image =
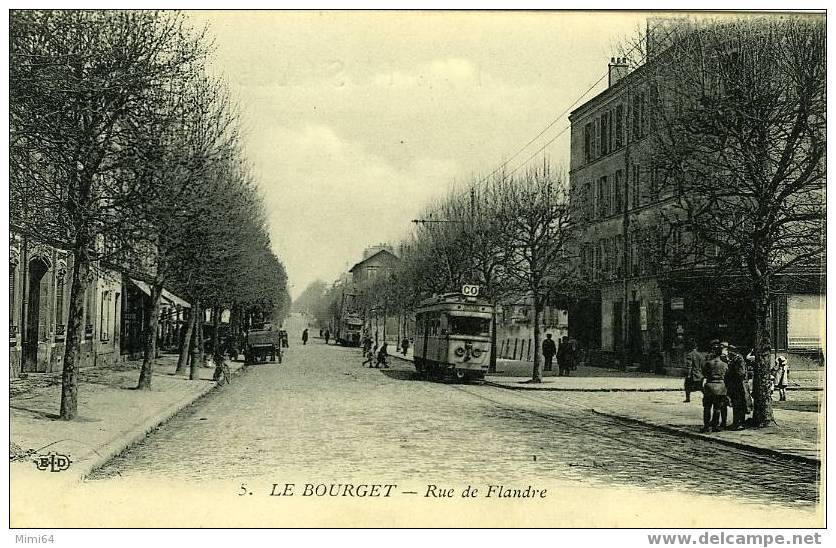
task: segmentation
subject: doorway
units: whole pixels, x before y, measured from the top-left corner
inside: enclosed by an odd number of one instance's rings
[[[38,350],[41,327],[41,307],[42,281],[49,268],[49,264],[41,258],[36,257],[29,262],[28,275],[27,309],[22,350],[22,372],[38,372]]]

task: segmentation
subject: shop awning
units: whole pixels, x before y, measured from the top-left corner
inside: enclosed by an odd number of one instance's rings
[[[170,304],[173,305],[179,305],[183,308],[191,308],[191,304],[174,294],[164,288],[162,294],[162,298]],[[131,282],[144,293],[149,296],[151,295],[151,287],[145,282],[131,278],[130,279]]]
[[[183,308],[191,308],[190,303],[172,293],[165,289],[163,289],[162,297],[167,300],[174,305],[179,305]]]

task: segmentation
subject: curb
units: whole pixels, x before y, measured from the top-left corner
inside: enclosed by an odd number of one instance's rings
[[[134,430],[110,442],[103,447],[94,452],[97,457],[85,462],[81,467],[81,471],[76,475],[75,482],[82,482],[93,472],[104,465],[112,459],[144,440],[149,433],[158,428],[170,420],[179,412],[201,399],[221,385],[215,381],[209,381],[204,387],[193,396],[173,404],[144,422]],[[246,367],[242,365],[236,370],[231,372],[231,377],[237,377],[245,371]]]
[[[674,388],[580,388],[558,387],[545,387],[523,386],[517,386],[485,380],[484,383],[486,385],[509,390],[536,391],[574,392],[678,392],[682,389]]]
[[[592,412],[598,415],[626,422],[640,425],[663,431],[684,437],[712,442],[752,452],[771,456],[808,464],[821,465],[820,458],[806,457],[806,456],[783,452],[776,450],[707,435],[682,429],[677,427],[669,426],[634,418],[600,411],[595,409],[591,409]]]

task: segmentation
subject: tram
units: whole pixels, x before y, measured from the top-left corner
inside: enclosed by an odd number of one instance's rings
[[[483,379],[489,367],[491,344],[491,326],[494,309],[492,304],[475,296],[466,296],[462,293],[449,293],[428,299],[420,303],[416,311],[416,332],[414,348],[414,363],[419,376],[428,379],[441,379],[445,377],[453,377],[460,381]]]

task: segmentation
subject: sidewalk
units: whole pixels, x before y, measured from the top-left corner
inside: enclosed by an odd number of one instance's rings
[[[804,462],[820,463],[820,422],[823,427],[823,412],[817,411],[820,393],[816,392],[790,392],[788,402],[773,401],[773,413],[776,424],[769,428],[758,429],[754,428],[737,431],[727,431],[705,434],[699,432],[702,426],[702,414],[701,395],[693,393],[691,403],[682,403],[682,393],[633,394],[621,395],[616,399],[610,398],[607,402],[601,395],[593,401],[586,402],[596,413],[630,422],[638,423],[688,437],[697,438],[757,452]],[[791,408],[805,402],[809,410],[798,410]],[[805,400],[792,401],[803,396]],[[733,411],[729,409],[729,422]]]
[[[568,377],[544,377],[543,383],[529,384],[531,363],[498,359],[497,370],[513,373],[525,371],[526,376],[488,376],[485,384],[499,388],[514,390],[538,391],[559,397],[557,393],[571,393],[560,397],[571,398],[571,403],[613,418],[641,424],[680,435],[707,440],[756,452],[804,462],[820,463],[820,421],[824,420],[820,408],[822,390],[821,375],[799,376],[798,381],[788,389],[788,402],[774,401],[773,409],[776,426],[771,428],[701,434],[702,420],[701,394],[694,393],[690,404],[683,403],[682,379],[639,372],[624,372],[602,368],[581,366]],[[391,354],[406,362],[412,362],[411,349],[406,355]],[[729,421],[733,414],[729,409]]]
[[[12,379],[10,389],[10,457],[13,476],[34,474],[59,480],[80,481],[96,468],[144,438],[146,434],[198,399],[218,386],[212,379],[214,368],[200,367],[200,380],[190,381],[187,376],[174,376],[177,355],[163,355],[155,361],[151,390],[136,390],[141,362],[135,361],[121,364],[115,368],[90,368],[79,371],[78,414],[72,422],[58,419],[61,384],[61,374],[30,374],[26,379]],[[35,455],[46,455],[51,452],[69,457],[72,461],[68,470],[54,474],[39,471],[32,460]],[[234,377],[243,367],[243,362],[227,362]]]

